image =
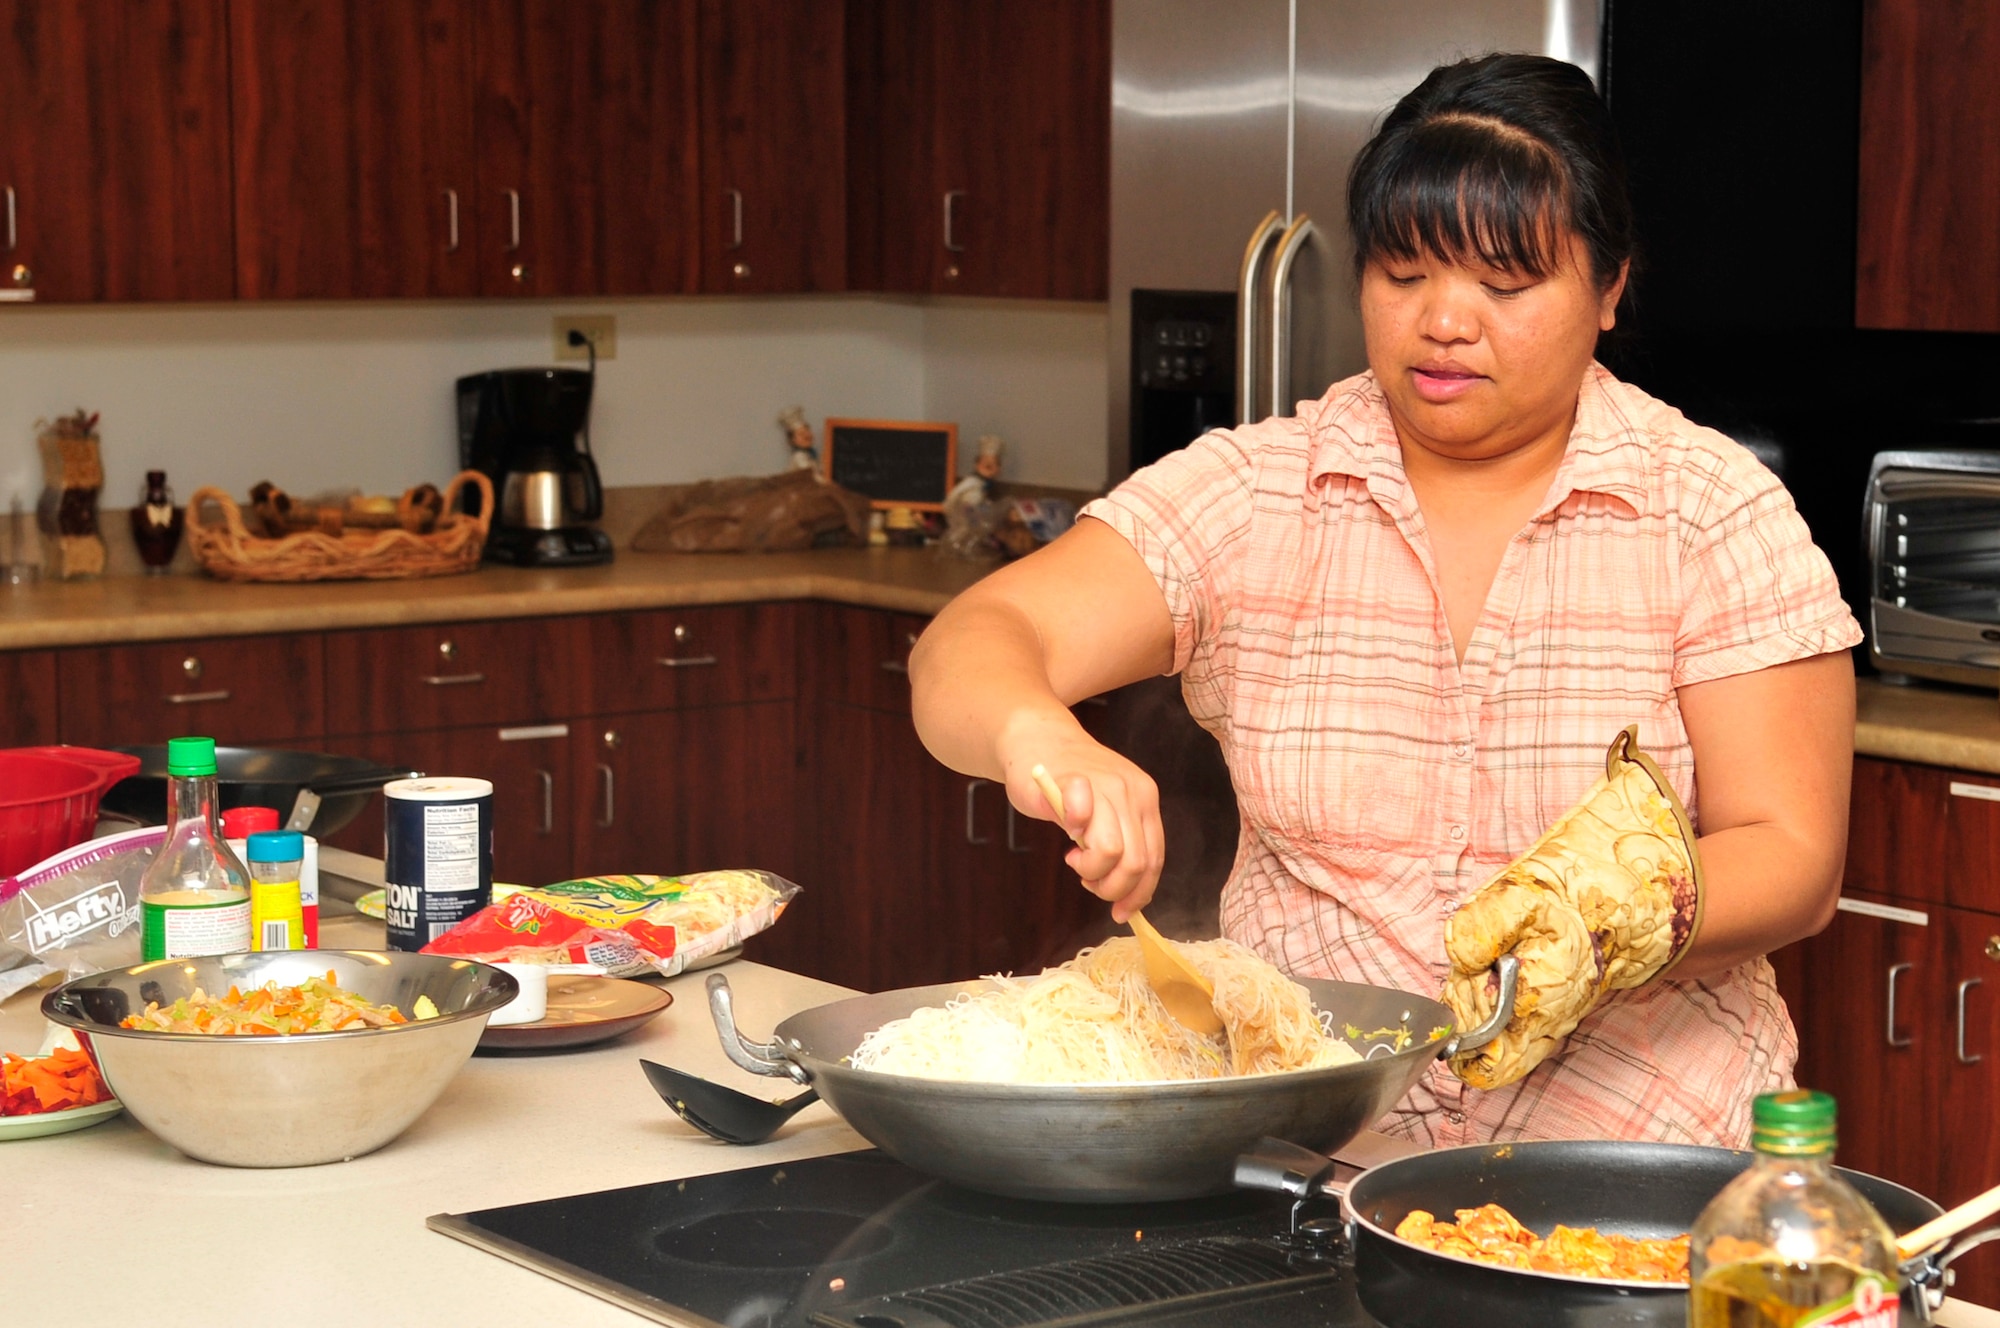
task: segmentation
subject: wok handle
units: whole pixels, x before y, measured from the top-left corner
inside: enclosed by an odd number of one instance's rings
[[[1488,1019],[1476,1027],[1448,1039],[1438,1053],[1440,1059],[1447,1059],[1482,1048],[1499,1036],[1513,1017],[1519,978],[1519,959],[1512,954],[1502,956],[1495,966],[1499,979],[1499,991],[1495,1009]]]
[[[802,1085],[810,1085],[811,1079],[806,1070],[789,1056],[783,1042],[775,1039],[768,1043],[752,1043],[737,1028],[733,1007],[733,996],[726,977],[718,971],[709,976],[706,983],[710,1012],[726,1056],[740,1068],[754,1074],[770,1077],[786,1077]]]
[[[1283,1193],[1297,1200],[1323,1196],[1343,1197],[1347,1185],[1332,1181],[1336,1166],[1333,1158],[1289,1141],[1266,1136],[1235,1159],[1233,1181],[1237,1188]]]

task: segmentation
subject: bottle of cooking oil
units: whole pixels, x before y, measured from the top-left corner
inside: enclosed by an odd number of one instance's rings
[[[1754,1163],[1711,1201],[1690,1233],[1691,1328],[1894,1328],[1898,1321],[1898,1268],[1893,1233],[1866,1200],[1832,1170],[1836,1119],[1834,1099],[1820,1091],[1794,1090],[1758,1096],[1753,1105]]]
[[[218,819],[214,739],[188,736],[168,743],[168,830],[166,839],[140,881],[142,959],[148,961],[242,952],[251,949],[251,908],[249,875],[242,861],[223,840]]]

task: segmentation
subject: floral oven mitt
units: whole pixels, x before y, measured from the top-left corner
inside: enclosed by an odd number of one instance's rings
[[[1685,952],[1698,928],[1702,907],[1702,876],[1693,827],[1660,768],[1638,749],[1636,725],[1620,732],[1607,751],[1605,776],[1526,852],[1468,898],[1446,923],[1445,944],[1451,967],[1443,996],[1461,1028],[1474,1027],[1492,1013],[1497,985],[1491,970],[1500,957],[1512,953],[1521,961],[1515,1014],[1498,1039],[1452,1060],[1453,1071],[1473,1088],[1492,1089],[1517,1081],[1547,1057],[1610,992],[1640,986],[1665,973]]]

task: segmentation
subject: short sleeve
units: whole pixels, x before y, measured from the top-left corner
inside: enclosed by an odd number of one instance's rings
[[[1214,431],[1131,475],[1106,496],[1087,504],[1080,514],[1109,524],[1136,549],[1164,594],[1174,625],[1173,674],[1185,671],[1200,641],[1211,638],[1221,628],[1232,572],[1232,556],[1244,550],[1253,510],[1253,454],[1243,434],[1251,431]]]
[[[1827,557],[1816,545],[1784,485],[1745,450],[1725,442],[1719,449],[1691,448],[1683,472],[1683,614],[1675,645],[1674,683],[1676,687],[1729,677],[1853,647],[1864,638],[1840,591]]]

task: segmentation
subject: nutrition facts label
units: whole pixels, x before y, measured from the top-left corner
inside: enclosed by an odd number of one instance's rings
[[[479,890],[479,806],[475,803],[424,804],[425,891],[454,892]]]

